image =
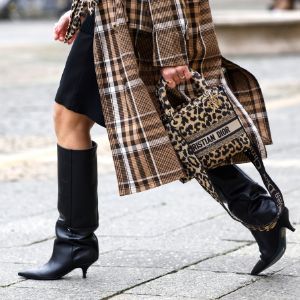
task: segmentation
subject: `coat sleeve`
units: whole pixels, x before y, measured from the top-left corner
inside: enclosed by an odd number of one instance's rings
[[[160,67],[172,66],[187,65],[189,63],[188,59],[186,42],[187,30],[187,20],[184,13],[184,5],[182,0],[148,0],[153,27],[152,35],[153,39],[153,65]]]

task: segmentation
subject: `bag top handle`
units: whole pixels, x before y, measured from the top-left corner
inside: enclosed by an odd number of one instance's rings
[[[163,109],[166,115],[171,116],[173,115],[175,111],[170,102],[167,96],[167,88],[168,82],[161,76],[157,86],[157,95]],[[198,73],[198,72],[191,69],[189,70],[192,74],[191,80],[196,84],[196,88],[199,90],[201,89],[205,91],[206,89],[207,91],[208,87],[202,74]],[[189,101],[191,100],[179,89],[178,88],[179,93],[186,99]]]

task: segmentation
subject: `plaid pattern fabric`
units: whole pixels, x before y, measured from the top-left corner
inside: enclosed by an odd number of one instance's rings
[[[150,189],[175,180],[186,178],[161,122],[159,104],[154,91],[159,78],[161,67],[187,64],[195,70],[203,74],[209,85],[219,84],[223,77],[223,70],[225,70],[226,83],[238,101],[237,110],[240,114],[246,129],[259,142],[262,157],[267,156],[263,146],[272,142],[264,100],[258,83],[251,73],[223,57],[219,49],[208,0],[101,0],[95,8],[96,18],[94,41],[94,60],[102,106],[112,151],[119,188],[120,195],[125,195]],[[190,82],[180,87],[192,98],[193,90]],[[243,117],[243,108],[251,115],[251,122]]]
[[[183,171],[155,108],[151,100],[146,87],[138,74],[138,67],[127,24],[127,20],[122,1],[102,0],[96,10],[96,23],[94,48],[95,66],[105,121],[108,133],[118,181],[120,195],[124,195],[142,191],[159,186],[178,179],[184,175]]]

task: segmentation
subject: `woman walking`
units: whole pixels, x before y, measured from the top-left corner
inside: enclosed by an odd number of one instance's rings
[[[74,42],[66,63],[54,103],[54,124],[57,138],[58,172],[58,206],[59,217],[55,226],[56,234],[51,259],[41,267],[17,273],[29,279],[58,279],[76,268],[81,268],[85,278],[88,267],[98,259],[99,253],[97,236],[93,233],[99,226],[97,187],[97,143],[91,139],[90,130],[95,123],[106,127],[112,151],[120,195],[126,195],[147,190],[177,180],[184,180],[185,174],[161,122],[159,105],[155,91],[156,84],[162,74],[171,89],[180,84],[189,92],[190,67],[202,73],[210,86],[218,85],[223,71],[232,91],[253,119],[262,143],[261,156],[266,157],[264,146],[272,143],[263,97],[258,84],[252,74],[224,58],[220,53],[211,17],[208,1],[158,0],[139,1],[133,0],[86,0],[73,0],[72,11],[61,17],[55,28],[55,39],[70,43]],[[274,200],[264,189],[245,174],[235,164],[209,171],[210,178],[233,214],[245,222],[253,224],[266,224],[275,218],[278,212]],[[257,275],[281,258],[286,248],[285,227],[293,229],[289,223],[288,212],[286,207],[275,225],[267,231],[250,230],[258,244],[261,256],[251,273]],[[83,10],[88,16],[82,15]]]

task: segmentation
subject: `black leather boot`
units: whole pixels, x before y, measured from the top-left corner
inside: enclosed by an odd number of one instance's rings
[[[209,170],[208,173],[219,194],[227,204],[230,211],[241,220],[247,223],[255,225],[260,225],[268,223],[276,217],[277,213],[277,208],[274,202],[265,189],[255,182],[239,168],[235,165],[231,165]],[[259,260],[251,272],[252,275],[257,275],[278,261],[283,255],[286,249],[286,234],[285,227],[293,231],[295,230],[290,223],[288,213],[288,209],[285,207],[275,227],[269,231],[258,231],[250,230],[258,245],[261,255]]]
[[[47,280],[58,279],[65,275],[76,268],[81,268],[83,272],[83,278],[86,278],[86,273],[89,266],[97,260],[99,256],[98,240],[94,232],[98,227],[98,199],[97,188],[98,182],[97,175],[97,146],[96,142],[92,141],[92,148],[85,150],[76,150],[66,149],[57,144],[58,166],[58,202],[57,207],[59,212],[59,216],[55,226],[56,237],[54,241],[52,256],[48,262],[40,267],[17,273],[19,275],[30,279]]]

